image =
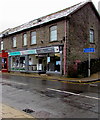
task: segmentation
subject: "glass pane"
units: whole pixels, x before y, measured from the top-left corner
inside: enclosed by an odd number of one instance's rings
[[[16,37],[13,37],[13,47],[16,47]]]
[[[22,45],[27,45],[27,34],[24,34],[24,44]]]
[[[36,44],[36,32],[32,32],[31,35],[31,44]]]
[[[50,29],[50,41],[56,41],[57,39],[57,26],[52,26]]]
[[[53,41],[57,40],[57,31],[55,30],[53,31],[51,31],[51,41]]]
[[[3,41],[1,41],[1,50],[3,50]]]
[[[94,41],[94,31],[92,30],[90,30],[90,42],[93,43]]]

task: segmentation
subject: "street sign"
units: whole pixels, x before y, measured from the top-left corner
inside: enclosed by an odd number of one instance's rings
[[[84,50],[84,53],[90,53],[95,52],[95,48],[84,48],[83,52]]]
[[[94,53],[95,52],[95,48],[84,48],[83,51],[84,53],[88,53],[88,76],[90,76],[90,59],[91,61],[90,57],[90,53]]]

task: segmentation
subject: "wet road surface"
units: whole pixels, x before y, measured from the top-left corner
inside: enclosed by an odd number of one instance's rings
[[[100,115],[99,108],[99,103],[100,99],[98,97],[99,93],[97,88],[92,91],[91,92],[92,89],[87,85],[82,86],[78,85],[74,85],[75,86],[73,89],[73,85],[72,84],[61,83],[60,81],[56,81],[42,80],[38,78],[27,77],[19,76],[18,76],[5,75],[1,76],[0,84],[2,85],[2,99],[3,103],[5,103],[16,108],[25,112],[29,112],[31,115],[36,117],[37,118],[98,118],[99,113]]]

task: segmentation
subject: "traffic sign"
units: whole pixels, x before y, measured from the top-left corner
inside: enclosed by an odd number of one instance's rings
[[[88,53],[95,52],[95,48],[84,48],[84,51],[83,49],[84,53]]]

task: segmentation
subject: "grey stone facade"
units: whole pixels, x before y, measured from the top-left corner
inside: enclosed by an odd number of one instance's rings
[[[85,48],[95,48],[95,53],[91,53],[91,58],[98,58],[100,46],[99,43],[100,21],[100,17],[94,6],[91,2],[88,2],[84,4],[79,6],[79,7],[68,15],[49,21],[45,23],[41,24],[28,28],[23,29],[19,31],[13,32],[10,35],[9,33],[5,36],[0,38],[0,39],[4,41],[4,50],[9,51],[7,52],[21,51],[33,49],[38,49],[56,46],[59,46],[59,51],[61,62],[60,70],[60,74],[63,74],[64,72],[64,45],[66,40],[66,62],[67,60],[66,70],[67,72],[68,67],[73,64],[76,60],[80,60],[82,62],[88,59],[88,53],[84,53],[83,50]],[[50,41],[50,27],[54,25],[58,26],[57,27],[57,41]],[[32,45],[31,44],[31,36],[30,36],[32,31],[36,31],[36,44]],[[94,30],[94,43],[90,43],[89,40],[90,39],[89,34],[89,30],[92,29]],[[23,34],[26,33],[27,35],[27,39],[28,41],[27,46],[23,46]],[[12,39],[15,35],[17,39],[17,47],[15,48],[12,47]],[[58,14],[64,11],[64,10],[61,11],[57,13],[54,13],[54,15]],[[25,59],[25,60],[29,60],[27,56]],[[48,51],[46,55],[48,56]]]

